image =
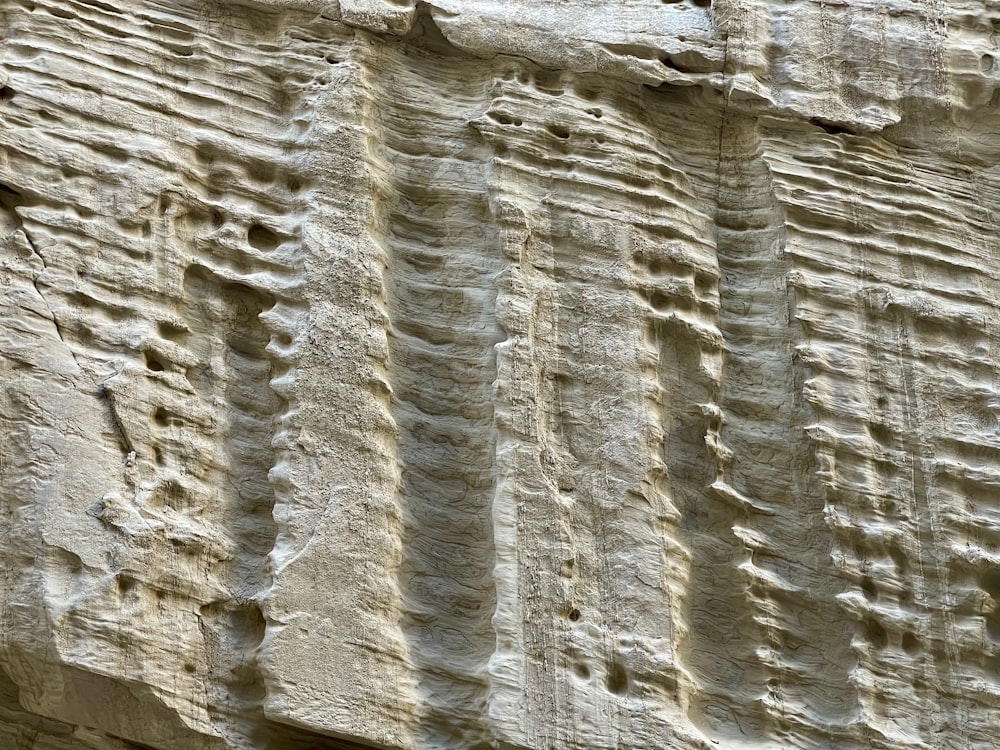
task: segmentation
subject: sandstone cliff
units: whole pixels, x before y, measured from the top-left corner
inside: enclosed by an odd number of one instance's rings
[[[398,750],[584,750],[997,747],[1000,700],[1000,109],[1000,3],[893,0],[340,0],[0,0],[0,747],[24,750],[204,750],[377,747]]]

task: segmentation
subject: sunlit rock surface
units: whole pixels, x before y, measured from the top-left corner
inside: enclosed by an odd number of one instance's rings
[[[743,748],[996,748],[1000,690],[1000,117],[997,105],[1000,5],[993,1],[515,0],[255,0],[0,0],[0,747],[24,750],[202,750],[377,747],[404,750],[619,750]]]

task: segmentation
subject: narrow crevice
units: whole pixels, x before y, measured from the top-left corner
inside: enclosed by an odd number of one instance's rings
[[[452,44],[445,36],[436,22],[434,16],[435,7],[421,0],[416,3],[412,25],[404,40],[408,45],[445,57],[456,57],[463,56],[462,52],[456,48]]]
[[[856,132],[845,126],[818,117],[814,117],[809,120],[810,124],[819,127],[827,133],[833,135],[856,135]]]
[[[721,124],[727,150],[720,152],[716,218],[721,301],[719,327],[728,347],[718,403],[726,420],[720,434],[732,456],[722,478],[735,511],[727,534],[732,541],[739,571],[730,611],[745,625],[725,645],[749,666],[739,684],[727,686],[738,705],[729,708],[733,715],[741,714],[743,725],[773,736],[788,717],[846,738],[857,715],[858,697],[848,678],[855,664],[850,642],[851,623],[836,600],[844,591],[843,582],[827,563],[838,545],[825,520],[826,496],[811,447],[798,439],[815,417],[802,395],[803,371],[793,356],[798,330],[789,290],[790,260],[785,251],[785,218],[777,201],[755,120],[731,112]],[[815,611],[815,618],[798,621],[793,611]],[[790,560],[804,561],[804,565],[792,566]]]
[[[492,528],[495,434],[492,394],[496,371],[494,345],[503,338],[496,320],[496,277],[501,267],[483,184],[488,156],[482,142],[469,142],[466,123],[476,116],[488,83],[446,57],[458,52],[428,42],[439,37],[429,26],[429,8],[423,7],[422,35],[396,47],[384,74],[370,84],[382,93],[382,116],[372,141],[383,189],[374,230],[386,254],[384,278],[385,307],[390,320],[387,375],[393,394],[390,410],[398,429],[398,500],[402,554],[397,577],[402,603],[401,627],[420,691],[425,697],[420,744],[442,748],[485,747],[484,728],[488,695],[486,666],[497,642],[491,622],[496,606]],[[439,130],[412,127],[407,113],[423,105],[420,97],[429,83],[456,92],[453,103],[470,111]],[[447,244],[441,242],[440,212],[451,216]]]

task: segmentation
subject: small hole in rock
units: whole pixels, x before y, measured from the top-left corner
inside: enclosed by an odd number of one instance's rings
[[[624,667],[619,661],[615,660],[610,665],[607,678],[607,689],[612,693],[618,695],[622,695],[626,693],[628,689],[628,676]]]
[[[195,147],[195,156],[198,162],[204,165],[209,166],[213,165],[220,154],[220,150],[211,143],[203,142],[198,142]]]
[[[170,321],[159,321],[157,327],[159,335],[167,340],[176,341],[182,340],[188,332],[186,328],[183,324],[177,323]]]
[[[715,289],[716,281],[713,277],[706,275],[696,274],[694,279],[695,283],[696,292],[700,295],[704,296],[710,294]]]
[[[276,177],[276,168],[274,164],[264,160],[249,160],[245,165],[245,170],[249,177],[259,182],[266,183],[271,183],[275,181]]]
[[[883,445],[888,445],[892,443],[892,431],[890,427],[885,424],[878,422],[869,422],[869,431],[873,439]]]
[[[191,674],[195,672],[196,668],[194,664],[190,663],[185,663],[183,668],[185,672]]]
[[[867,640],[871,643],[874,648],[881,649],[886,647],[888,640],[888,636],[886,631],[882,625],[873,619],[869,619],[866,623],[866,634]]]
[[[843,126],[821,119],[823,118],[814,117],[809,120],[810,123],[822,129],[827,133],[832,135],[847,134],[854,134],[851,130]]]
[[[569,129],[563,126],[557,125],[551,125],[547,128],[552,134],[561,139],[567,139],[570,137],[570,133]]]
[[[861,589],[868,601],[873,602],[877,600],[878,596],[877,589],[873,581],[870,578],[866,577],[861,580]]]
[[[982,576],[981,583],[982,588],[1000,603],[1000,570],[989,570]]]
[[[155,423],[164,428],[170,424],[170,416],[168,411],[162,407],[158,407],[154,413],[153,418]]]
[[[278,236],[275,232],[264,226],[259,224],[254,224],[248,231],[248,240],[251,246],[258,250],[267,252],[275,249],[280,243]]]
[[[912,633],[908,632],[903,635],[901,643],[903,650],[908,654],[913,655],[919,653],[921,649],[920,643],[916,636]]]
[[[8,86],[0,87],[0,103],[4,103],[11,100],[14,96],[14,90]]]
[[[994,60],[993,56],[989,54],[984,54],[980,59],[980,68],[983,73],[987,73],[992,71],[994,67]]]
[[[905,553],[896,542],[890,542],[887,550],[889,555],[896,567],[899,574],[904,576],[908,570],[908,561]]]
[[[534,83],[537,88],[543,92],[552,95],[559,95],[563,94],[561,75],[557,72],[542,69],[535,72],[534,77]]]
[[[6,185],[0,183],[0,207],[11,209],[22,204],[22,195],[17,191],[12,189]]]
[[[900,591],[898,597],[899,602],[902,607],[911,607],[914,602],[914,597],[911,589],[906,588]]]
[[[341,60],[332,55],[327,55],[325,58],[326,62],[332,65],[340,64]]]
[[[576,622],[581,619],[581,613],[579,609],[574,608],[570,611],[568,616],[571,621]]]
[[[585,664],[581,663],[578,663],[575,668],[575,672],[580,678],[585,680],[590,678],[591,674],[589,667]]]
[[[164,366],[161,361],[154,357],[147,355],[146,360],[147,368],[152,371],[157,372],[164,371]]]
[[[652,307],[658,311],[668,311],[671,307],[672,297],[661,290],[656,289],[649,292],[649,302]]]

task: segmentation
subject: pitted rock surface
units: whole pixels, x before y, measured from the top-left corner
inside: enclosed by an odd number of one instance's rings
[[[0,0],[0,747],[27,750],[207,750],[385,748],[396,750],[993,749],[1000,692],[1000,94],[1000,3],[896,0],[435,0]]]

